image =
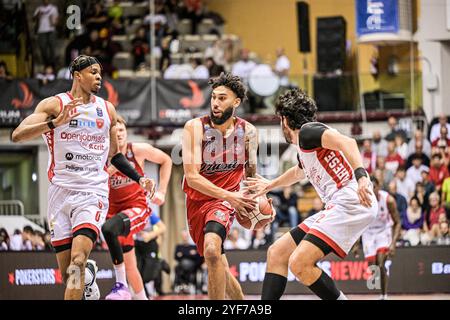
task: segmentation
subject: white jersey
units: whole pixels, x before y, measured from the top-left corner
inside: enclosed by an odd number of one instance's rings
[[[104,196],[108,196],[109,189],[108,182],[109,175],[106,171],[106,164],[108,157],[110,142],[110,130],[111,122],[108,108],[105,100],[93,94],[90,103],[77,107],[75,112],[81,113],[69,122],[50,131],[43,135],[48,147],[49,152],[48,173],[48,178],[51,183],[63,188],[76,191],[92,192]],[[62,93],[55,96],[59,99],[61,109],[74,98],[68,93]]]
[[[334,130],[323,124],[318,122],[304,124],[300,130],[300,149],[298,158],[299,162],[299,166],[303,169],[310,182],[314,187],[319,196],[326,205],[331,199],[337,199],[333,202],[345,201],[344,197],[334,197],[342,188],[351,188],[355,192],[346,193],[347,195],[355,193],[351,200],[352,201],[358,200],[357,191],[358,185],[351,166],[345,157],[342,152],[323,148],[321,145],[321,137],[323,132],[328,129]]]
[[[389,210],[387,202],[388,201],[389,193],[385,191],[381,190],[378,193],[378,212],[376,217],[374,221],[369,225],[368,230],[372,232],[377,231],[381,231],[385,229],[389,229],[392,227],[393,223]]]

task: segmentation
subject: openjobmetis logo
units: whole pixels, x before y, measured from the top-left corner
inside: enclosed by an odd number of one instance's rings
[[[117,91],[113,86],[112,84],[107,81],[104,81],[103,83],[105,88],[107,92],[107,98],[106,100],[110,102],[117,108],[119,104],[120,100],[119,99],[119,95]]]
[[[12,285],[24,286],[35,285],[47,285],[62,284],[62,277],[61,273],[59,269],[45,268],[38,269],[16,269],[14,272],[8,273],[8,282]]]
[[[189,79],[188,84],[191,89],[192,93],[192,97],[184,97],[180,99],[180,104],[185,108],[197,108],[202,106],[203,105],[205,101],[203,93],[200,89],[197,83]]]
[[[15,98],[11,101],[11,105],[13,105],[16,109],[23,108],[28,108],[32,106],[34,102],[34,98],[33,95],[28,86],[25,82],[19,82],[19,86],[23,94],[23,98],[21,101],[19,98]]]

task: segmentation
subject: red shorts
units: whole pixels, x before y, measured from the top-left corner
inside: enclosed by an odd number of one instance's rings
[[[203,257],[204,241],[204,230],[208,221],[216,221],[225,227],[227,236],[229,233],[230,229],[235,217],[235,209],[231,207],[227,201],[217,199],[213,200],[199,201],[194,201],[187,198],[186,202],[187,216],[190,234],[197,247],[199,254]]]
[[[113,214],[108,213],[108,219],[119,213],[123,213],[129,217],[130,221],[130,233],[126,236],[119,236],[118,239],[122,247],[129,246],[134,246],[134,242],[133,235],[143,230],[146,225],[151,214],[151,209],[147,207],[135,207],[127,209],[118,211],[117,213]]]

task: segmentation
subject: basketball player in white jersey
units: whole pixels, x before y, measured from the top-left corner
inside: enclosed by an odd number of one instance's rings
[[[138,174],[118,149],[116,129],[116,111],[111,103],[95,95],[101,89],[101,64],[93,57],[83,55],[76,58],[70,65],[73,82],[70,92],[62,93],[42,100],[37,106],[33,114],[24,119],[12,134],[12,141],[17,142],[30,140],[42,135],[47,143],[49,152],[48,178],[50,182],[48,193],[48,221],[53,245],[55,249],[59,267],[66,285],[65,298],[78,300],[83,297],[85,269],[86,262],[104,221],[108,210],[108,174],[105,167],[108,157],[112,157],[111,162],[115,167],[151,193],[154,193],[154,181]]]
[[[248,178],[247,183],[250,190],[258,191],[256,196],[264,194],[275,188],[294,184],[306,176],[325,204],[325,209],[310,217],[277,240],[268,250],[267,266],[262,293],[262,300],[275,300],[281,297],[285,289],[289,268],[299,281],[306,286],[320,298],[329,300],[346,299],[345,295],[338,290],[333,280],[315,264],[329,253],[333,252],[343,259],[363,232],[374,219],[377,213],[377,202],[372,190],[372,185],[364,168],[356,141],[323,124],[316,121],[317,108],[314,101],[299,89],[292,89],[281,96],[276,104],[276,110],[281,119],[281,124],[286,141],[295,145],[298,149],[298,157],[299,163],[271,182],[262,178]]]
[[[396,243],[401,233],[401,223],[395,200],[389,193],[381,189],[378,180],[372,177],[371,179],[374,187],[374,191],[378,202],[378,214],[375,220],[373,221],[362,235],[362,243],[365,258],[372,264],[377,265],[380,269],[380,274],[381,300],[387,299],[387,286],[388,280],[387,271],[385,267],[385,263],[388,255],[393,256],[395,252]]]

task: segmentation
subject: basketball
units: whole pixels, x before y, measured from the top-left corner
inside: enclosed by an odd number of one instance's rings
[[[272,199],[269,199],[265,196],[259,196],[258,199],[258,207],[254,211],[250,212],[248,216],[242,218],[238,215],[235,216],[240,225],[247,229],[251,230],[255,230],[262,229],[268,224],[272,222],[275,216],[276,212],[272,205]]]

